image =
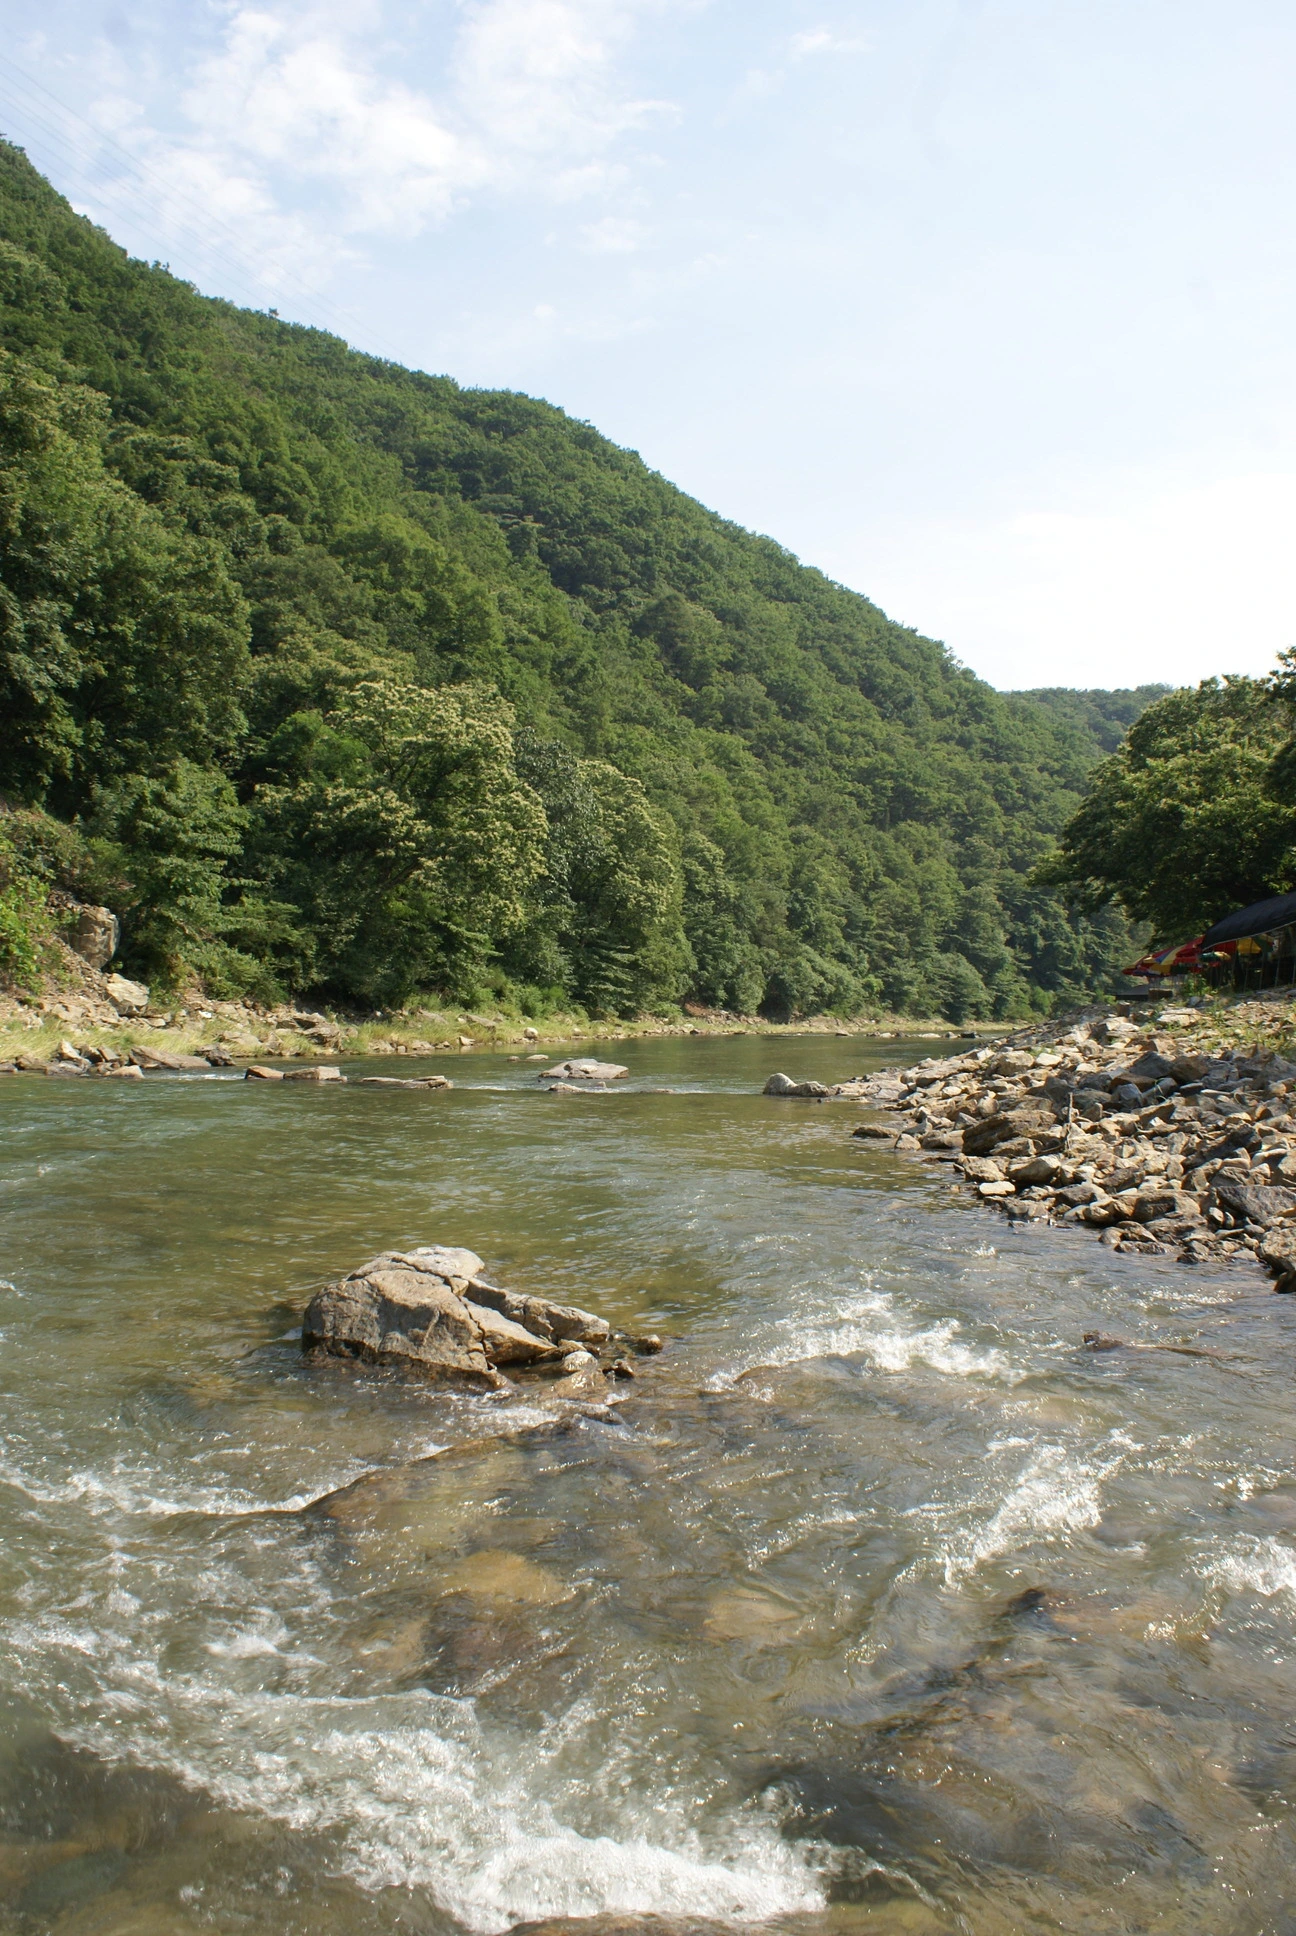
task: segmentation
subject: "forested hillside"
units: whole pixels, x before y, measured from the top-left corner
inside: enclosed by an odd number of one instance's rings
[[[1133,689],[1073,689],[1056,687],[1027,690],[1018,695],[1037,704],[1076,727],[1092,740],[1094,759],[1115,752],[1128,730],[1149,706],[1167,695],[1173,689],[1163,684],[1150,684]]]
[[[0,942],[20,962],[24,924],[51,882],[113,906],[123,918],[122,962],[156,978],[199,972],[215,990],[306,991],[374,1003],[432,987],[462,998],[509,985],[524,1002],[569,1001],[618,1012],[687,998],[774,1015],[881,1003],[912,1012],[1018,1015],[1106,981],[1127,931],[1111,910],[1078,920],[1030,874],[1076,806],[1095,752],[1091,732],[1021,696],[998,695],[933,644],[759,537],[714,516],[587,425],[524,395],[475,391],[350,351],[334,337],[201,297],[160,267],[133,261],[61,199],[14,148],[0,145],[0,785],[6,803]]]

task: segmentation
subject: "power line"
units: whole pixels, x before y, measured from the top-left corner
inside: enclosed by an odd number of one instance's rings
[[[254,268],[245,253],[243,238],[178,184],[161,179],[149,165],[0,53],[0,100],[28,121],[87,174],[90,185],[115,186],[103,166],[102,151],[107,150],[146,192],[150,189],[167,214],[167,228],[197,251],[223,265],[238,281],[255,283],[260,280],[259,266]],[[275,275],[280,287],[345,325],[337,332],[350,342],[358,332],[378,344],[379,353],[400,364],[402,356],[329,299],[280,265]],[[92,138],[89,148],[75,140],[72,128],[58,124],[33,96],[41,96],[68,122],[83,130]],[[137,193],[135,219],[147,227],[145,203]],[[14,94],[12,83],[5,85],[5,70],[18,79],[24,91]],[[176,205],[188,215],[176,216]]]

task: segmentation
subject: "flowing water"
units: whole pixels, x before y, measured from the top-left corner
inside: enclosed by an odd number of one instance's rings
[[[525,1918],[651,1913],[827,1932],[1155,1931],[1210,1936],[1296,1931],[1291,1802],[1296,1799],[1296,1307],[1252,1273],[1210,1276],[1111,1254],[1087,1236],[1007,1225],[944,1191],[944,1173],[849,1137],[859,1106],[762,1099],[769,1068],[832,1079],[921,1050],[819,1038],[629,1042],[630,1082],[603,1096],[547,1095],[529,1064],[479,1052],[453,1061],[453,1093],[155,1078],[139,1085],[18,1078],[1,1085],[0,1930],[65,1936],[500,1931]],[[310,1287],[385,1247],[470,1244],[502,1283],[576,1302],[671,1339],[603,1417],[547,1412],[530,1394],[466,1397],[370,1368],[303,1364],[294,1331]],[[1080,1347],[1095,1327],[1132,1345],[1099,1355]]]

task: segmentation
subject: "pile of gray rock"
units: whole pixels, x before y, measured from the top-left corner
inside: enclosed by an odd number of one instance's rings
[[[500,1288],[484,1281],[482,1259],[467,1249],[449,1246],[424,1246],[410,1251],[382,1253],[346,1277],[324,1287],[310,1301],[302,1322],[303,1349],[409,1367],[438,1378],[450,1378],[488,1389],[507,1388],[512,1381],[503,1370],[546,1376],[545,1396],[564,1398],[605,1397],[608,1379],[634,1376],[627,1353],[652,1353],[662,1348],[657,1337],[616,1338],[606,1320],[579,1308]]]
[[[950,1162],[967,1188],[1015,1221],[1052,1221],[1093,1230],[1116,1249],[1175,1253],[1185,1262],[1253,1256],[1277,1278],[1277,1289],[1296,1290],[1296,1065],[1270,1053],[1207,1053],[1191,1043],[1199,1017],[1188,1010],[1164,1012],[1150,1030],[1120,1015],[1106,1015],[1047,1037],[1005,1044],[837,1085],[831,1094],[880,1104],[902,1118],[897,1128],[870,1122],[853,1134]]]
[[[142,1044],[125,1051],[105,1044],[77,1044],[65,1038],[47,1058],[23,1053],[11,1065],[4,1065],[7,1072],[64,1076],[107,1076],[139,1078],[147,1072],[194,1073],[210,1074],[213,1068],[231,1066],[232,1059],[220,1045],[205,1047],[196,1056]]]

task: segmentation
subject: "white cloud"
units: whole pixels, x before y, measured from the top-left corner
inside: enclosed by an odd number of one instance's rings
[[[647,233],[642,224],[629,218],[607,216],[596,222],[584,226],[581,231],[581,246],[590,253],[617,254],[637,253],[644,245]]]
[[[931,525],[913,521],[870,542],[870,551],[824,561],[830,570],[863,587],[894,616],[944,638],[955,654],[1000,688],[1045,685],[1120,686],[1154,680],[1188,684],[1216,672],[1265,670],[1279,650],[1296,643],[1296,587],[1289,568],[1292,529],[1296,523],[1296,472],[1238,470],[1195,485],[1168,478],[1104,480],[1107,509],[1035,509],[993,522]]]
[[[407,231],[448,212],[455,192],[475,185],[485,171],[470,142],[453,132],[425,95],[376,71],[365,47],[376,23],[354,9],[344,23],[328,7],[235,8],[220,51],[203,63],[181,100],[194,135],[179,147],[256,169],[263,184],[273,173],[329,183],[342,192],[337,212],[348,231]]]
[[[872,51],[874,44],[873,38],[867,35],[849,36],[840,36],[824,28],[797,33],[790,40],[789,49],[794,59],[823,53],[852,54]]]
[[[210,221],[255,239],[255,276],[270,289],[284,272],[317,280],[358,257],[364,236],[415,236],[484,190],[566,200],[609,192],[624,175],[610,152],[621,138],[670,112],[669,104],[636,99],[619,85],[618,63],[644,17],[691,0],[470,0],[457,7],[448,55],[423,55],[420,73],[391,73],[382,0],[228,0],[216,41],[193,63],[178,92],[180,128],[164,136],[135,92],[134,73],[114,53],[106,56],[111,82],[95,105],[95,120],[133,153],[152,179],[161,234],[182,238],[206,231],[209,253],[220,258]],[[586,230],[586,247],[622,253],[639,246],[633,224],[610,217]],[[135,191],[123,181],[117,201]],[[101,198],[113,208],[112,187]]]

